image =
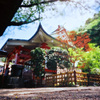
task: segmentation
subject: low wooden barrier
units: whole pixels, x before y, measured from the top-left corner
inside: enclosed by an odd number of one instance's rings
[[[72,84],[74,81],[74,73],[72,72],[68,72],[70,73],[57,74],[50,75],[46,76],[46,86],[60,86],[58,85],[63,86],[64,86],[71,82]]]
[[[70,72],[59,74],[55,74],[46,76],[46,86],[67,86],[80,85],[85,86],[83,85],[87,86],[91,83],[98,82],[100,85],[100,75],[90,75],[86,73],[82,72],[78,72],[74,71],[75,72]]]
[[[94,85],[92,84],[96,85],[98,84],[99,86],[100,84],[100,75],[97,75],[92,74],[88,75],[88,84],[90,85]]]
[[[87,73],[81,72],[76,72],[76,85],[83,85],[81,86],[85,85],[88,85],[88,80]]]

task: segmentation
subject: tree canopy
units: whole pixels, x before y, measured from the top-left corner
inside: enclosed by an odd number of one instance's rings
[[[99,47],[94,46],[97,44],[89,43],[89,45],[91,49],[91,51],[86,52],[81,49],[82,48],[77,48],[75,49],[69,48],[69,53],[72,58],[72,60],[73,62],[78,61],[78,68],[80,68],[84,71],[82,72],[85,72],[89,73],[89,70],[91,74],[100,74],[100,55],[99,57],[100,53],[100,47],[98,46]]]
[[[51,7],[54,6],[54,2],[60,1],[58,2],[64,2],[68,4],[71,3],[75,6],[74,7],[84,8],[85,10],[89,10],[90,8],[87,4],[86,6],[84,0],[82,2],[79,0],[80,1],[72,0],[23,0],[23,1],[14,17],[9,25],[15,25],[19,26],[25,24],[27,24],[33,22],[37,20],[39,20],[43,17],[40,16],[42,12],[44,12],[46,10],[46,6],[50,6],[51,8],[48,10],[52,9],[53,10],[55,9]],[[99,0],[95,0],[95,2],[99,4],[100,3]]]
[[[100,10],[99,13],[95,14],[94,14],[93,18],[91,18],[87,19],[87,20],[84,27],[83,27],[78,30],[84,32],[82,33],[86,32],[90,35],[91,43],[97,43],[95,44],[100,45],[100,40],[99,42],[100,38]]]
[[[99,57],[100,53],[100,47],[98,46],[99,47],[95,47],[96,44],[92,44],[94,43],[90,44],[90,47],[93,49],[89,52],[85,52],[82,57],[82,59],[85,64],[84,69],[83,67],[83,71],[88,72],[89,68],[91,70],[89,71],[93,74],[100,74],[100,55]]]
[[[95,74],[100,74],[100,56],[99,58],[100,52],[100,47],[98,46],[96,47],[97,44],[91,43],[89,43],[92,39],[89,38],[89,32],[88,34],[86,33],[78,33],[74,31],[68,32],[63,28],[65,27],[61,28],[60,25],[57,30],[55,32],[56,36],[57,34],[57,39],[61,42],[66,44],[67,45],[70,57],[70,60],[68,60],[74,64],[74,68],[75,67],[75,63],[77,63],[77,66],[76,67],[80,68],[85,72],[89,72],[90,70],[90,73]],[[73,45],[74,46],[68,46],[68,44],[70,45],[71,42]]]
[[[31,61],[33,66],[32,66],[34,69],[34,74],[39,77],[41,77],[45,75],[44,69],[43,62],[45,59],[44,57],[45,53],[42,49],[38,47],[39,48],[35,48],[35,49],[31,51]]]

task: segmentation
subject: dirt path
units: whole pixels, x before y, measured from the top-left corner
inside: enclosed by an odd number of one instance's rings
[[[12,89],[0,89],[0,100],[100,100],[100,87],[59,87],[57,88],[28,88]]]

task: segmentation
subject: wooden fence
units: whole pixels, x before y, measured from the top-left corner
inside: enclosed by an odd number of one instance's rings
[[[92,85],[92,84],[96,85],[100,85],[100,75],[96,75],[92,74],[89,75],[88,73],[87,77],[88,75],[88,85]]]
[[[46,86],[68,86],[79,85],[83,85],[81,86],[85,85],[86,85],[86,86],[90,84],[91,85],[92,83],[93,85],[95,81],[96,83],[100,84],[100,75],[90,75],[86,73],[81,72],[77,72],[75,71],[73,72],[69,72],[61,74],[55,74],[46,76]]]

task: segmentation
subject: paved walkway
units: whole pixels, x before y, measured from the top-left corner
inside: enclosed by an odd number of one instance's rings
[[[49,88],[48,87],[44,88],[27,88],[11,89],[0,89],[0,100],[13,100],[17,99],[18,100],[100,100],[100,87],[53,87]]]

